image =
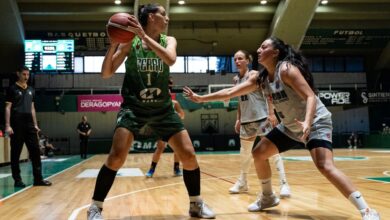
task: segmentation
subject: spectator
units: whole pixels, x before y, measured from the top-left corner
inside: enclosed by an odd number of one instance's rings
[[[390,133],[390,128],[387,124],[383,123],[382,126],[382,135],[389,135]]]
[[[33,88],[27,84],[30,75],[27,67],[19,68],[16,73],[18,79],[17,82],[8,89],[6,97],[5,116],[5,131],[11,138],[11,164],[12,176],[15,182],[14,187],[23,187],[27,186],[23,182],[20,173],[19,159],[22,151],[23,145],[25,143],[29,152],[30,159],[32,163],[34,180],[33,186],[49,186],[53,183],[43,179],[38,137],[37,132],[40,130],[37,124],[35,106],[34,107],[35,92]]]
[[[357,149],[358,144],[359,140],[358,139],[358,135],[356,133],[352,132],[350,136],[348,137],[347,142],[349,146],[347,147],[350,149]]]
[[[78,134],[79,132],[80,144],[80,155],[82,159],[86,159],[87,157],[88,140],[91,132],[92,131],[91,126],[87,121],[87,116],[83,115],[85,116],[82,116],[82,121],[78,124],[77,128]]]
[[[51,157],[53,156],[55,151],[57,151],[57,149],[52,145],[54,144],[50,143],[49,137],[40,132],[39,133],[39,142],[41,153],[41,154],[44,158]]]

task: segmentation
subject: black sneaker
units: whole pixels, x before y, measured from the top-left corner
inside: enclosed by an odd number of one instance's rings
[[[15,187],[23,188],[26,187],[25,183],[23,183],[20,179],[19,181],[15,181],[14,186]]]
[[[40,180],[42,181],[37,181],[32,184],[35,186],[50,186],[53,184],[49,181],[45,180]]]

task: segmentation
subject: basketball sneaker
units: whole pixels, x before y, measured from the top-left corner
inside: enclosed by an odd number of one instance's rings
[[[263,195],[265,194],[258,195],[257,200],[248,206],[248,211],[253,212],[262,210],[268,208],[273,207],[278,205],[280,201],[278,197],[273,193],[269,195]]]
[[[154,169],[151,169],[144,175],[148,178],[152,178],[155,171]]]
[[[189,216],[193,217],[208,219],[214,219],[215,217],[215,215],[213,211],[203,202],[190,202]]]
[[[289,198],[291,195],[290,189],[288,184],[286,182],[284,185],[283,183],[280,187],[280,192],[279,197],[282,198]]]
[[[378,212],[374,209],[367,208],[363,213],[362,211],[362,220],[380,220],[380,217]]]
[[[94,204],[91,204],[91,205],[88,210],[87,213],[87,219],[90,220],[104,220],[102,214],[101,215],[102,209],[98,207]]]
[[[245,192],[247,192],[249,188],[247,183],[246,181],[244,182],[240,180],[237,180],[236,182],[229,190],[230,193],[235,194]]]
[[[180,168],[176,168],[178,169],[174,169],[174,176],[182,176],[183,174]]]

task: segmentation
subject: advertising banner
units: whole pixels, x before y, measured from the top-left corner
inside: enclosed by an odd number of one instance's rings
[[[359,100],[360,98],[361,103],[366,104],[375,104],[386,103],[390,103],[390,91],[361,91],[359,95]]]
[[[344,90],[332,90],[328,91],[319,91],[318,95],[322,102],[327,106],[346,105],[357,104],[355,103],[356,98],[356,94],[354,91]]]
[[[117,94],[119,95],[78,95],[77,98],[77,108],[78,112],[101,112],[118,111],[123,100],[121,95]]]

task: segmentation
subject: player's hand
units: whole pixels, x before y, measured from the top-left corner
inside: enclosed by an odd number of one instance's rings
[[[186,96],[192,101],[196,103],[198,103],[202,102],[201,98],[202,97],[198,95],[192,91],[189,87],[185,86],[183,89],[183,92],[185,96]]]
[[[146,34],[143,29],[142,26],[139,22],[137,18],[133,15],[131,15],[128,19],[129,23],[128,30],[136,34],[142,39],[146,36]]]
[[[241,124],[240,120],[236,120],[235,127],[235,131],[238,135],[240,132],[240,128]]]
[[[278,123],[278,121],[275,115],[276,114],[269,114],[267,119],[274,129],[274,126],[275,128]]]
[[[310,125],[305,121],[303,122],[296,119],[295,118],[295,122],[302,128],[302,133],[303,133],[301,137],[300,138],[302,142],[306,142],[306,141],[310,134]]]

